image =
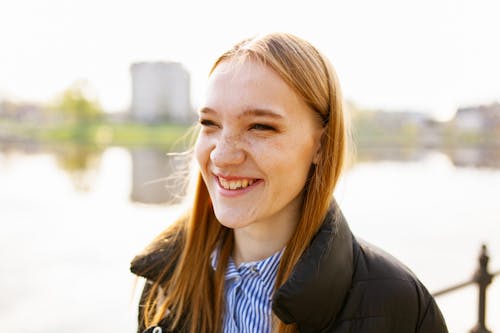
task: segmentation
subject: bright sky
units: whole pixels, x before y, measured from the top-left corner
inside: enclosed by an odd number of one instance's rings
[[[0,0],[0,99],[48,101],[78,79],[87,79],[97,92],[102,105],[109,111],[125,109],[130,105],[131,87],[129,67],[132,62],[170,60],[182,62],[191,73],[193,105],[197,105],[202,96],[207,73],[212,61],[226,48],[245,37],[268,31],[287,31],[308,39],[328,56],[338,72],[345,97],[364,108],[407,109],[427,112],[438,118],[449,118],[458,105],[488,104],[500,100],[500,3],[496,0],[374,0],[284,1],[258,0],[247,1],[143,0],[18,0],[14,1]]]

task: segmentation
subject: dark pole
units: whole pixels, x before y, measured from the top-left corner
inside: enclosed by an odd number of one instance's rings
[[[486,245],[482,244],[481,253],[479,257],[479,266],[474,276],[474,281],[478,284],[479,290],[478,318],[478,322],[474,328],[469,333],[493,333],[487,329],[485,325],[486,305],[486,290],[488,286],[492,280],[492,275],[488,271],[487,264],[488,266],[489,257],[487,251]]]

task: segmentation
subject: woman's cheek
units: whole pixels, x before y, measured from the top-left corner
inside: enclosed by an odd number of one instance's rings
[[[287,159],[293,156],[290,156],[290,152],[288,152],[287,145],[282,144],[281,140],[265,139],[267,140],[261,140],[255,143],[250,145],[253,155],[257,156],[261,158],[267,157],[267,163],[273,163],[273,161],[277,161],[283,159]]]
[[[209,153],[208,139],[200,134],[195,144],[194,151],[196,159],[200,167],[203,167],[208,161],[209,156],[210,152]]]

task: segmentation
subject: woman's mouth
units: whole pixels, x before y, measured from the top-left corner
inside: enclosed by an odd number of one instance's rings
[[[216,176],[217,179],[219,184],[223,189],[228,190],[239,190],[244,189],[256,183],[260,179],[247,178],[231,179],[227,179],[220,176]]]

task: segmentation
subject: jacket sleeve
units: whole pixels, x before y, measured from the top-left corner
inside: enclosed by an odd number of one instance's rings
[[[418,328],[417,333],[448,333],[447,327],[444,318],[433,297],[429,296],[428,304],[424,312],[424,315],[420,323]]]

